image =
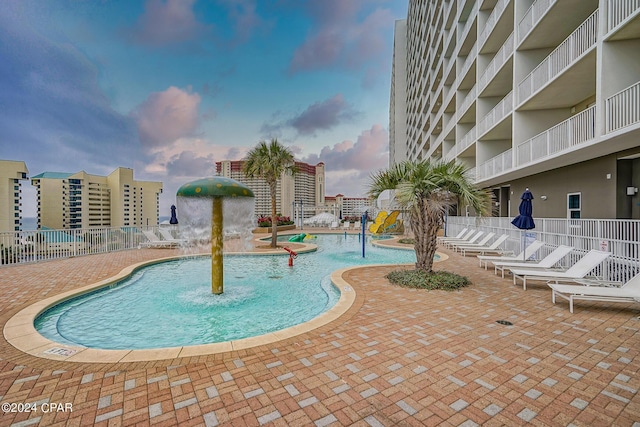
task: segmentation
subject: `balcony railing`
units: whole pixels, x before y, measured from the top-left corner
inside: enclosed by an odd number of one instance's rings
[[[518,104],[523,102],[575,62],[595,44],[597,39],[598,9],[592,14],[526,77],[518,86]]]
[[[640,0],[608,0],[608,24],[607,28],[608,32],[613,30],[630,16],[640,9]]]
[[[476,167],[476,181],[480,181],[495,176],[499,175],[512,169],[513,165],[513,160],[512,149],[509,149]]]
[[[495,27],[499,19],[506,8],[510,0],[499,0],[488,19],[483,30],[480,34],[478,38],[478,45],[482,47]]]
[[[596,108],[593,106],[518,145],[516,153],[516,165],[520,166],[545,159],[551,156],[571,149],[595,138],[595,126]]]
[[[464,135],[460,141],[456,144],[454,146],[444,157],[450,160],[456,157],[463,151],[476,141],[476,128],[474,127]]]
[[[510,92],[481,120],[477,127],[478,129],[478,137],[480,137],[488,130],[501,121],[509,114],[510,114],[513,108],[513,92]]]
[[[456,116],[458,120],[465,114],[467,110],[470,106],[476,99],[476,93],[477,95],[476,86],[474,86],[467,94],[457,110]]]
[[[459,34],[458,40],[465,40],[472,25],[472,24],[476,17],[478,10],[478,8],[479,2],[475,2],[474,7],[473,5],[472,9],[469,14],[462,31]]]
[[[478,81],[479,93],[481,93],[488,84],[495,76],[497,72],[498,72],[511,56],[514,50],[513,32],[508,38],[489,64],[484,72]]]
[[[459,73],[458,74],[456,83],[456,87],[458,87],[462,80],[465,76],[471,67],[476,58],[477,54],[477,44],[474,44],[473,48],[471,49],[464,62]]]
[[[545,13],[555,4],[557,0],[536,0],[527,11],[524,16],[518,24],[517,33],[518,38],[517,39],[518,43],[522,41],[537,24]]]
[[[638,82],[612,96],[606,100],[606,132],[612,132],[620,129],[640,122],[640,82]]]

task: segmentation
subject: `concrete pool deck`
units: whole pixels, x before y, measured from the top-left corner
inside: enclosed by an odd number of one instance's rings
[[[0,336],[0,403],[35,403],[36,411],[2,413],[0,426],[53,425],[302,425],[422,425],[609,425],[632,426],[640,419],[640,363],[639,304],[578,303],[572,315],[563,301],[553,306],[549,288],[538,284],[525,291],[477,266],[477,260],[440,249],[449,259],[435,266],[469,276],[474,285],[457,292],[407,290],[390,285],[383,276],[394,267],[365,267],[347,271],[342,278],[356,290],[356,299],[344,315],[319,328],[277,342],[217,354],[148,361],[108,363],[73,363],[39,358],[19,351]],[[0,268],[0,324],[3,328],[11,316],[34,302],[108,278],[129,265],[173,254],[174,250],[144,249]],[[44,412],[56,403],[71,403],[74,411]],[[514,326],[498,325],[497,320],[509,320]]]

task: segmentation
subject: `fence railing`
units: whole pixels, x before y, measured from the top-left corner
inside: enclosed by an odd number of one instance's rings
[[[596,111],[595,105],[518,145],[516,151],[516,165],[519,166],[538,161],[564,151],[591,140],[595,138],[595,123]]]
[[[467,110],[472,104],[476,100],[476,96],[477,92],[476,89],[477,85],[474,85],[465,96],[465,97],[460,104],[459,108],[457,108],[456,117],[458,121],[464,114],[465,114]]]
[[[597,38],[598,10],[596,10],[570,35],[525,78],[518,84],[518,103],[522,103],[581,57],[586,52],[596,44]]]
[[[6,233],[0,233],[0,265],[17,264],[44,261],[86,255],[119,251],[137,248],[143,243],[149,242],[148,238],[142,233],[142,229],[135,227],[106,227],[104,228],[49,230],[10,232]],[[155,233],[159,227],[145,227],[144,231],[149,230]]]
[[[505,118],[509,114],[513,111],[513,92],[509,92],[487,115],[485,115],[478,125],[478,132],[477,134],[479,138],[488,130]]]
[[[614,29],[634,13],[640,9],[640,0],[608,0],[608,23],[607,30],[608,32]]]
[[[527,11],[518,24],[517,30],[518,42],[522,41],[536,25],[544,14],[555,4],[557,0],[536,0]]]
[[[499,19],[506,8],[510,0],[499,0],[495,6],[486,22],[485,26],[478,38],[478,45],[482,47],[495,27]]]
[[[610,97],[606,101],[606,132],[612,132],[617,130],[640,122],[640,81]]]
[[[567,245],[573,247],[573,252],[562,262],[565,267],[571,265],[591,249],[603,250],[612,253],[611,257],[596,270],[593,274],[606,280],[624,282],[640,272],[640,220],[589,219],[535,218],[535,229],[524,231],[518,229],[511,224],[512,217],[473,217],[456,216],[448,217],[446,227],[448,235],[455,235],[466,226],[487,232],[493,232],[497,235],[508,234],[509,236],[504,249],[517,253],[521,252],[528,241],[535,238],[546,243],[545,247],[536,258],[544,257],[559,245]]]
[[[476,181],[480,181],[503,173],[513,168],[512,148],[507,150],[476,167]]]
[[[508,38],[489,64],[484,72],[478,80],[478,93],[481,93],[488,84],[495,76],[511,56],[514,50],[513,32]]]

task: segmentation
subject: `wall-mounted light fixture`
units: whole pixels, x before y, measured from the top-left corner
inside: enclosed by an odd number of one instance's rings
[[[541,197],[540,195],[540,199],[544,201],[546,201],[548,197],[546,195],[542,195]]]
[[[629,196],[633,196],[638,193],[638,188],[636,187],[631,187],[631,186],[626,188],[626,194]]]

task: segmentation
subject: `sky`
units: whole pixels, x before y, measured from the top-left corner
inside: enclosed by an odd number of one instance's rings
[[[25,161],[31,176],[46,172],[80,172],[105,176],[120,166],[134,169],[134,179],[164,182],[160,202],[161,216],[168,216],[179,186],[194,179],[215,174],[215,161],[241,159],[260,141],[276,138],[292,151],[297,161],[326,164],[326,195],[364,196],[371,173],[388,166],[388,119],[394,20],[406,18],[407,0],[4,0],[0,9],[0,159]],[[36,216],[35,190],[27,181],[23,182],[23,217]]]

